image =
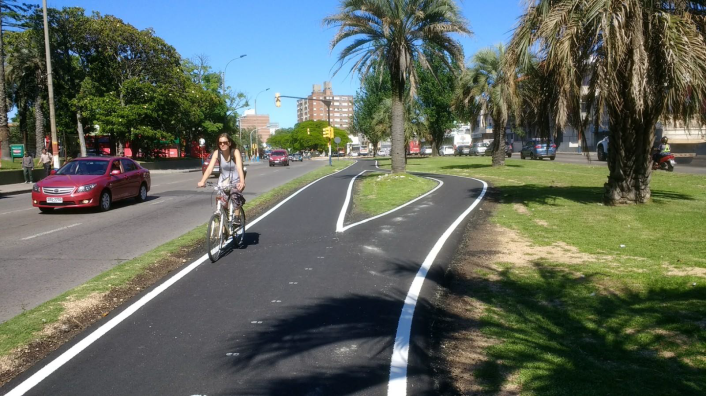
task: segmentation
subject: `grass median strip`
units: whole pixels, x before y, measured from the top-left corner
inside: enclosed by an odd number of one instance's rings
[[[510,159],[504,168],[491,168],[489,158],[433,158],[408,160],[408,170],[481,178],[494,186],[486,204],[493,212],[488,222],[468,230],[466,245],[460,248],[453,267],[455,276],[440,304],[440,321],[435,322],[439,353],[436,368],[451,388],[444,394],[525,394],[546,395],[705,394],[705,176],[655,172],[651,180],[652,202],[648,205],[609,207],[602,205],[603,184],[608,172],[605,162],[592,166]]]
[[[0,325],[0,385],[5,383],[59,346],[142,290],[158,281],[168,273],[177,269],[187,262],[187,258],[195,258],[202,255],[206,223],[176,239],[162,245],[138,257],[123,263],[97,276],[85,283],[35,308],[26,311]],[[352,161],[341,161],[335,163],[333,167],[322,167],[263,194],[248,202],[244,207],[248,219],[253,219],[283,199],[302,187],[322,177],[338,171],[350,165]]]
[[[358,177],[355,184],[352,213],[359,217],[365,217],[374,216],[386,212],[420,196],[437,186],[437,182],[424,178],[413,175],[407,175],[399,176],[386,173],[376,172],[372,173],[366,173]]]

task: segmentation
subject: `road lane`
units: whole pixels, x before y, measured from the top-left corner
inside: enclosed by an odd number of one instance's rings
[[[0,322],[4,322],[25,310],[30,309],[84,282],[126,260],[131,259],[180,236],[196,227],[205,223],[213,209],[210,189],[195,189],[200,172],[152,172],[153,186],[145,203],[137,203],[131,200],[115,203],[113,210],[103,213],[96,213],[92,211],[64,209],[45,214],[32,207],[30,193],[3,197],[0,201],[0,221],[5,231],[0,235]],[[322,161],[307,161],[302,163],[294,163],[289,167],[268,167],[267,162],[249,164],[245,196],[248,200],[326,164]]]

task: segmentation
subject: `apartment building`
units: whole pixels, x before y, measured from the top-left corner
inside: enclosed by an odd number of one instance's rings
[[[267,142],[271,134],[271,125],[269,115],[265,114],[257,114],[256,116],[254,109],[248,109],[240,119],[240,125],[243,131],[252,131],[257,128],[257,132],[253,132],[253,142],[263,143]],[[246,138],[244,135],[244,141]]]
[[[324,82],[323,86],[318,84],[313,85],[312,93],[305,99],[297,100],[297,123],[309,120],[322,120],[326,121],[328,116],[327,111],[327,106],[320,100],[326,100],[331,101],[330,110],[330,119],[331,125],[341,129],[347,130],[351,127],[353,116],[353,95],[338,95],[333,93],[331,82]]]

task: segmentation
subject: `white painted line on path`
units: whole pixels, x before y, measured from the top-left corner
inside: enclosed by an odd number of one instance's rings
[[[37,234],[20,239],[23,240],[27,240],[41,236],[70,228],[83,224],[81,223],[77,223],[71,225],[48,231]]]
[[[196,268],[208,259],[208,254],[205,254],[178,273],[131,305],[126,309],[103,325],[65,352],[6,394],[8,396],[19,396],[23,395],[30,390],[97,340],[164,291]],[[246,225],[246,230],[257,223],[278,208],[284,203],[308,187],[325,178],[345,170],[351,166],[318,179],[294,193],[274,208],[259,217],[252,222]]]
[[[475,201],[454,221],[438,240],[423,262],[414,279],[405,300],[398,324],[391,362],[388,389],[388,396],[407,396],[407,380],[408,358],[412,321],[416,305],[423,283],[432,264],[446,241],[455,229],[482,200],[487,190],[487,183],[478,179],[470,178],[483,183],[482,191]]]
[[[346,212],[347,209],[351,200],[352,191],[353,185],[357,177],[361,175],[366,172],[370,172],[368,170],[364,170],[351,179],[347,190],[346,197],[338,218],[336,226],[336,232],[341,232],[346,229],[343,229],[343,224]]]
[[[32,208],[27,208],[18,210],[10,211],[2,213],[0,213],[0,216],[8,214],[14,213],[36,209],[36,207],[30,207]]]

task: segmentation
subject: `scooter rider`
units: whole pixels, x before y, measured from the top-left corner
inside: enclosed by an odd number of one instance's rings
[[[658,153],[655,154],[654,159],[655,162],[659,162],[662,157],[666,156],[671,154],[670,147],[668,143],[668,138],[666,137],[662,137],[661,142]]]

